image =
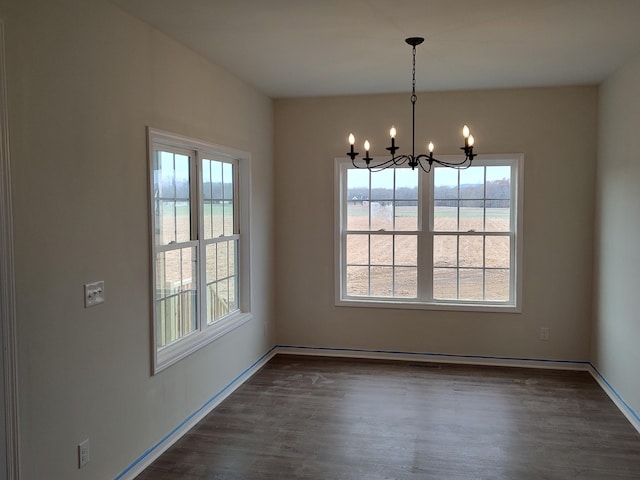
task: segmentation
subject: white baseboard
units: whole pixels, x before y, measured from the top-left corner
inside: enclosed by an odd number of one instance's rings
[[[640,417],[622,398],[599,371],[595,368],[591,362],[581,361],[558,361],[537,359],[458,355],[386,351],[358,349],[326,348],[278,345],[275,350],[277,354],[319,356],[372,359],[459,364],[514,367],[588,371],[604,391],[628,420],[635,429],[640,433]]]
[[[640,433],[640,418],[590,362],[578,361],[560,361],[537,359],[421,353],[354,349],[326,348],[280,345],[273,348],[219,392],[159,442],[148,450],[118,476],[114,480],[132,480],[138,475],[225,399],[230,395],[277,354],[389,360],[495,366],[588,371],[636,430]]]
[[[276,349],[276,353],[281,354],[338,357],[404,361],[478,365],[554,369],[587,371],[590,367],[590,362],[533,359],[525,358],[492,357],[484,356],[405,352],[357,349],[323,348],[279,345]]]
[[[113,480],[132,480],[151,464],[163,453],[169,448],[236,390],[276,355],[276,348],[272,348],[271,350],[244,371],[231,382],[216,394],[201,407],[164,437],[161,441],[149,449]]]
[[[610,398],[621,412],[638,432],[640,434],[640,415],[632,409],[609,383],[603,375],[591,363],[588,370],[599,385]]]

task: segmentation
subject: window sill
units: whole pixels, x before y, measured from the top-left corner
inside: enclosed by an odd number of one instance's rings
[[[379,301],[366,299],[337,299],[335,305],[338,307],[356,307],[373,308],[396,309],[423,310],[450,311],[492,312],[493,313],[521,313],[521,308],[519,305],[507,304],[480,304],[471,302],[467,303],[423,302],[415,301],[383,300]]]
[[[156,351],[155,363],[153,373],[154,375],[174,364],[235,329],[248,322],[253,318],[251,313],[237,312],[209,326],[203,331],[197,331],[184,338]]]

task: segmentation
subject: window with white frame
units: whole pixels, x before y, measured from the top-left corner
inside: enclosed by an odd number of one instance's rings
[[[241,202],[240,193],[243,176],[247,176],[248,155],[241,152],[149,128],[148,133],[149,145],[152,261],[154,374],[250,319],[249,310],[247,268],[241,269],[242,263],[248,263],[247,228],[241,230],[241,209],[249,202]]]
[[[435,166],[429,174],[403,166],[374,172],[361,168],[355,168],[349,159],[336,159],[336,301],[338,305],[387,306],[414,308],[427,308],[520,311],[521,284],[523,155],[519,154],[507,155],[478,155],[470,168],[461,170]]]

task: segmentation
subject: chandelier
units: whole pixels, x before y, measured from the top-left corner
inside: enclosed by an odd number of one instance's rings
[[[372,171],[379,171],[391,167],[400,166],[406,163],[413,169],[420,167],[426,174],[430,172],[434,163],[442,166],[459,169],[465,169],[471,166],[472,160],[477,154],[473,154],[474,138],[467,125],[463,126],[462,133],[465,145],[460,149],[464,151],[464,159],[457,162],[439,160],[433,156],[434,144],[429,142],[428,147],[429,153],[416,155],[415,150],[415,106],[417,98],[416,91],[415,68],[416,46],[422,44],[425,38],[417,37],[410,37],[405,40],[412,48],[413,63],[412,67],[412,93],[411,97],[412,111],[412,149],[410,155],[396,155],[396,151],[400,148],[395,144],[396,128],[392,126],[390,130],[391,145],[385,149],[391,153],[391,158],[378,161],[370,156],[370,144],[368,140],[364,141],[365,156],[361,159],[366,163],[366,168]],[[357,165],[355,160],[359,153],[354,151],[355,137],[351,132],[348,138],[350,150],[347,154],[356,168],[364,168]]]

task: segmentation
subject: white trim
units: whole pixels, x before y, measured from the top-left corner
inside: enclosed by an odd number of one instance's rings
[[[638,432],[640,434],[640,416],[627,404],[613,387],[609,383],[603,375],[596,369],[594,365],[590,363],[588,370],[599,385],[610,398],[621,412]]]
[[[582,371],[588,371],[598,384],[635,429],[640,433],[640,416],[624,400],[592,363],[587,361],[559,361],[529,358],[512,358],[428,353],[410,352],[378,351],[379,350],[325,348],[278,345],[275,349],[276,354],[370,359],[449,364],[459,364],[493,366]]]
[[[334,157],[334,304],[339,307],[354,307],[486,312],[503,313],[522,313],[523,274],[522,276],[523,251],[524,153],[509,153],[507,154],[482,154],[477,156],[476,164],[483,166],[510,165],[512,169],[511,186],[511,229],[508,233],[512,251],[510,270],[510,302],[489,301],[437,300],[432,299],[432,244],[434,235],[433,228],[432,194],[433,190],[433,170],[428,174],[420,171],[419,180],[419,226],[416,232],[418,236],[418,285],[422,285],[418,292],[418,298],[348,297],[345,292],[346,278],[345,256],[346,248],[346,210],[347,196],[346,173],[352,166],[352,161],[346,157]],[[441,159],[454,163],[462,159],[459,155],[444,155]],[[461,231],[455,235],[465,235]]]
[[[213,325],[209,326],[201,331],[196,330],[187,336],[176,342],[161,349],[156,351],[156,357],[155,374],[165,369],[190,355],[205,346],[249,321],[253,318],[251,313],[245,313],[237,312],[218,321]]]
[[[116,477],[115,480],[132,480],[151,464],[207,415],[211,412],[250,378],[268,363],[276,354],[275,346],[262,357],[233,380],[226,386],[218,392],[207,402],[162,439]]]
[[[149,216],[151,252],[150,283],[151,337],[152,375],[156,374],[252,319],[251,310],[250,246],[251,158],[250,153],[188,137],[152,128],[147,126],[147,148],[149,179]],[[198,260],[199,267],[197,283],[200,294],[198,306],[198,328],[189,334],[171,344],[159,349],[156,345],[156,306],[154,289],[156,274],[156,254],[161,251],[172,250],[178,247],[196,247],[199,256],[204,257],[205,245],[211,242],[204,239],[202,227],[203,220],[201,211],[202,197],[200,186],[202,182],[201,161],[204,157],[232,163],[234,167],[234,204],[239,206],[235,221],[238,229],[236,234],[224,238],[227,239],[238,239],[238,248],[234,249],[237,258],[239,310],[211,324],[207,324],[203,315],[205,302],[204,298],[206,265]],[[183,151],[193,159],[190,165],[192,178],[196,179],[191,185],[191,208],[198,221],[192,223],[192,240],[178,244],[158,246],[155,241],[155,219],[153,201],[154,178],[153,171],[153,159],[154,145],[160,145],[173,152]]]
[[[635,428],[640,432],[640,422],[631,409],[590,362],[584,361],[558,361],[538,359],[492,357],[486,356],[472,356],[424,353],[381,351],[358,349],[344,349],[278,345],[273,348],[221,390],[199,409],[123,471],[115,480],[132,480],[214,409],[271,360],[275,355],[300,355],[322,357],[355,358],[449,364],[458,364],[563,370],[589,372],[604,391]]]
[[[16,327],[15,294],[15,279],[11,190],[10,161],[6,73],[5,58],[4,22],[0,19],[0,209],[0,217],[2,221],[0,225],[0,298],[3,346],[5,423],[6,434],[7,478],[11,480],[18,480],[20,476],[20,458],[18,400],[17,332]]]
[[[586,362],[572,361],[560,361],[537,359],[481,356],[410,352],[383,351],[377,350],[324,348],[279,345],[276,349],[277,354],[299,355],[350,358],[419,362],[447,364],[461,364],[485,366],[521,367],[530,368],[588,371],[590,364]]]

